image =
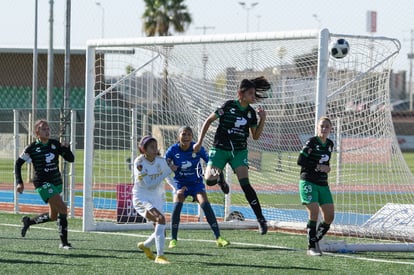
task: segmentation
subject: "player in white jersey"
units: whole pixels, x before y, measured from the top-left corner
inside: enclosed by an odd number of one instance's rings
[[[173,185],[172,180],[168,180],[172,171],[164,158],[160,157],[156,139],[151,136],[144,136],[139,143],[139,149],[141,153],[134,161],[134,165],[133,170],[134,174],[133,201],[134,207],[139,214],[155,224],[155,228],[154,232],[148,239],[143,242],[138,243],[138,248],[144,251],[148,258],[160,264],[170,264],[164,255],[166,218],[163,213],[163,206],[165,202],[165,189],[163,183],[165,179],[175,189]],[[157,256],[155,257],[150,247],[155,243]]]

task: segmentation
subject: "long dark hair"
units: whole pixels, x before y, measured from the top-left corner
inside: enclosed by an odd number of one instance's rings
[[[241,92],[245,92],[247,90],[251,88],[255,88],[256,92],[255,93],[256,98],[268,98],[266,97],[268,96],[264,95],[264,92],[270,89],[271,87],[270,83],[268,81],[264,76],[262,76],[252,79],[243,79],[241,82],[239,89]]]

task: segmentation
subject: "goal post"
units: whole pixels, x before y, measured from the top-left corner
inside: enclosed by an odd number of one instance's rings
[[[399,41],[393,38],[334,34],[324,29],[314,30],[237,34],[155,37],[128,39],[108,39],[88,41],[86,79],[84,199],[84,230],[129,230],[149,227],[142,218],[137,216],[131,204],[131,187],[133,183],[131,165],[139,138],[145,134],[153,134],[159,142],[161,154],[176,141],[178,127],[188,124],[197,133],[206,117],[226,100],[235,98],[238,85],[242,79],[265,76],[273,87],[268,93],[268,98],[257,103],[267,110],[267,119],[261,138],[256,141],[249,139],[250,180],[257,192],[265,215],[271,227],[305,232],[307,214],[299,199],[298,191],[299,171],[296,161],[303,142],[315,133],[316,120],[322,115],[328,115],[335,125],[331,137],[337,147],[333,155],[332,170],[329,177],[337,214],[328,238],[346,237],[357,238],[361,243],[366,239],[395,240],[407,242],[412,238],[411,220],[404,213],[411,210],[414,194],[413,177],[402,156],[394,131],[390,108],[389,80],[393,61],[401,49]],[[226,177],[230,185],[230,194],[225,196],[218,187],[207,187],[208,196],[222,228],[257,228],[254,214],[248,205],[235,175],[229,170]],[[189,200],[184,203],[180,228],[209,228],[197,204]],[[350,51],[345,58],[335,59],[329,55],[329,43],[339,38],[344,38],[350,43]],[[172,211],[171,190],[167,188],[167,201],[163,209],[168,217]],[[210,149],[214,134],[214,124],[206,135],[204,146]],[[383,217],[390,211],[395,211],[399,226]],[[229,218],[229,213],[240,213],[243,221]]]

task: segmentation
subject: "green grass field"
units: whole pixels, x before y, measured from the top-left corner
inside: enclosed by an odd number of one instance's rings
[[[263,237],[253,230],[223,230],[222,235],[233,243],[227,248],[217,248],[210,230],[180,230],[178,247],[174,249],[165,249],[167,258],[171,261],[172,265],[157,265],[146,258],[143,253],[136,248],[136,242],[145,240],[153,231],[113,232],[82,232],[82,221],[78,219],[69,219],[69,239],[76,249],[68,251],[58,249],[59,241],[56,224],[52,222],[32,227],[24,238],[20,236],[21,214],[0,213],[0,274],[152,274],[411,274],[414,267],[414,253],[404,252],[377,252],[348,254],[324,253],[323,257],[306,257],[306,236],[302,234],[297,235],[271,231]],[[285,196],[263,196],[262,200],[272,199],[284,203],[283,199],[297,201],[297,194]],[[410,169],[414,172],[414,153],[404,153],[404,157]],[[12,164],[0,161],[0,168],[12,169]],[[221,200],[219,195],[216,199],[212,193],[210,200]],[[78,171],[82,169],[81,161],[76,166]],[[335,237],[329,236],[330,241]]]
[[[296,235],[270,231],[267,235],[259,235],[255,230],[222,230],[222,235],[233,243],[229,246],[221,249],[215,246],[212,233],[206,230],[180,230],[178,246],[174,249],[165,248],[165,255],[172,263],[168,265],[158,265],[147,259],[143,253],[136,248],[136,243],[143,240],[153,232],[147,231],[105,233],[101,232],[87,233],[81,232],[81,219],[69,219],[69,238],[75,250],[58,250],[58,233],[54,222],[32,227],[24,239],[20,235],[20,215],[1,213],[0,218],[0,239],[1,251],[0,266],[1,274],[166,274],[355,274],[412,274],[414,259],[414,253],[387,253],[383,252],[350,254],[325,253],[322,257],[306,257],[306,236]]]

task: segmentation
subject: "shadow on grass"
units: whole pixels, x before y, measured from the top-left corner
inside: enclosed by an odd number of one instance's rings
[[[262,269],[283,270],[297,270],[298,272],[309,271],[331,271],[327,269],[325,269],[308,267],[294,266],[283,266],[257,265],[253,265],[238,263],[220,263],[204,262],[200,262],[200,264],[203,264],[207,266],[214,266],[219,267],[217,266],[228,267],[235,267],[256,268]]]
[[[58,257],[63,256],[66,258],[76,258],[87,259],[108,258],[114,258],[114,255],[95,255],[97,254],[91,255],[89,252],[88,254],[82,253],[77,253],[81,249],[65,250],[61,249],[58,251],[62,253],[47,252],[35,251],[18,251],[19,255],[27,255],[25,256],[29,257],[32,255],[37,256]],[[3,252],[16,253],[16,251],[11,251],[3,250]]]
[[[0,263],[9,264],[29,264],[31,265],[42,264],[50,266],[51,265],[56,265],[58,266],[67,265],[71,266],[71,264],[66,264],[58,262],[52,263],[54,262],[47,261],[49,262],[44,262],[27,260],[19,259],[11,260],[13,259],[0,259]]]

